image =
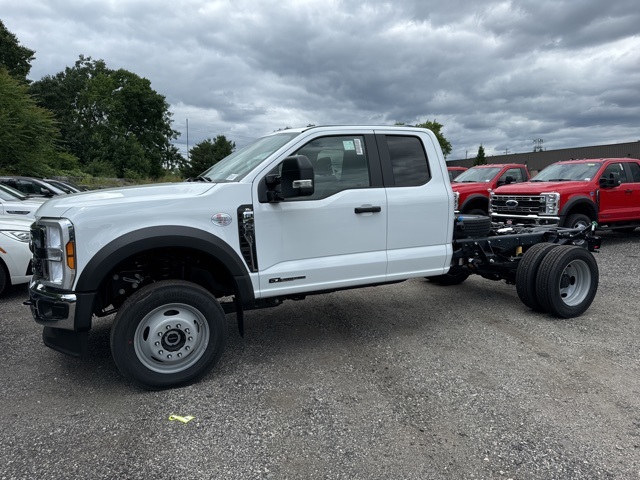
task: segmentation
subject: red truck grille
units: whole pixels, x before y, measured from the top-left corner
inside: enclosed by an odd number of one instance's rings
[[[545,210],[545,198],[540,195],[493,195],[491,202],[491,208],[494,213],[533,214],[544,214]]]

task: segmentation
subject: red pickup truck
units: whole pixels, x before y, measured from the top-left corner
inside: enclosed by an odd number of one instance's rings
[[[519,164],[488,164],[475,166],[470,168],[454,178],[451,185],[456,198],[457,212],[468,214],[489,215],[489,206],[490,192],[500,186],[524,182],[530,179],[529,173],[525,165]]]
[[[491,196],[491,214],[494,221],[509,223],[557,224],[563,226],[575,228],[597,222],[599,228],[605,228],[632,231],[640,224],[640,160],[628,158],[607,158],[574,160],[558,162],[545,168],[529,182],[516,185],[506,185],[496,189]]]
[[[467,170],[467,168],[466,167],[454,166],[450,166],[448,167],[447,167],[449,179],[451,181],[463,172]]]

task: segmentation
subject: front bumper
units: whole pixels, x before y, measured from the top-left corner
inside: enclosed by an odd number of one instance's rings
[[[93,313],[93,307],[96,296],[95,292],[84,293],[70,292],[51,288],[46,286],[37,279],[32,279],[29,286],[29,301],[24,303],[29,305],[34,319],[38,324],[57,329],[76,331],[85,331],[90,330]]]
[[[557,216],[548,216],[550,215],[543,216],[531,214],[527,215],[523,214],[493,213],[491,215],[493,222],[508,223],[517,223],[539,225],[559,225],[561,221],[561,217]]]

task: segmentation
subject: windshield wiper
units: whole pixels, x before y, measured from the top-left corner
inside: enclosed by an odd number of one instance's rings
[[[199,175],[195,177],[191,177],[186,180],[188,182],[211,182],[211,179],[207,177],[202,175]]]

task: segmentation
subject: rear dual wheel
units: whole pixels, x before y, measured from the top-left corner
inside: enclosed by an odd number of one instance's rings
[[[545,243],[540,243],[534,245],[527,250],[521,259],[516,272],[516,290],[519,297],[526,306],[536,311],[541,312],[545,311],[545,309],[538,300],[536,289],[537,274],[541,263],[550,250],[557,247],[557,244]]]
[[[577,317],[586,311],[592,303],[598,288],[599,274],[597,263],[593,255],[584,248],[566,245],[544,247],[535,245],[536,250],[531,249],[524,255],[530,254],[527,259],[523,256],[516,275],[516,285],[519,296],[525,305],[538,311],[545,311],[557,317],[566,318]]]

